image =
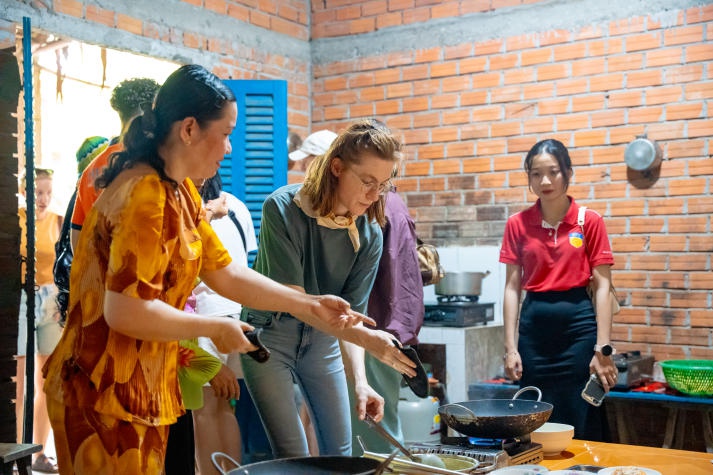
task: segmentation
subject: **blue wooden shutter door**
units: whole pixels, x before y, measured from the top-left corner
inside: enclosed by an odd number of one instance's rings
[[[238,115],[236,127],[231,137],[232,155],[223,160],[220,171],[224,189],[233,194],[246,204],[252,216],[256,233],[259,235],[263,201],[271,192],[287,183],[287,82],[283,80],[225,80],[226,85],[232,90],[237,99]],[[255,252],[249,255],[249,266],[254,262]]]

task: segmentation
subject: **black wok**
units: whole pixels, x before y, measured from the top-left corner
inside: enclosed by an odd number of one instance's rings
[[[290,458],[272,460],[243,465],[241,466],[230,457],[220,452],[212,453],[212,461],[220,473],[224,475],[281,475],[285,474],[312,475],[370,475],[375,474],[381,463],[379,460],[359,457],[337,456],[325,456]],[[228,471],[224,471],[219,462],[221,458],[227,460],[237,467]]]
[[[541,391],[532,385],[519,390],[511,399],[494,399],[476,400],[453,404],[442,405],[439,409],[440,417],[448,426],[462,434],[472,437],[491,438],[508,438],[522,436],[530,433],[544,424],[550,416],[553,408],[551,404],[541,401]],[[535,390],[538,394],[538,401],[517,399],[519,395],[528,390]]]

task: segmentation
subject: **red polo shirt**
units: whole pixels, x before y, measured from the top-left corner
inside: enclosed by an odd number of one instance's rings
[[[586,286],[590,280],[591,268],[601,265],[612,265],[614,261],[603,218],[595,211],[586,209],[585,220],[586,246],[582,230],[577,223],[578,206],[570,196],[570,207],[562,221],[554,229],[544,222],[539,200],[531,207],[510,217],[506,224],[500,256],[500,262],[522,266],[522,289],[537,292],[567,290],[573,288]]]

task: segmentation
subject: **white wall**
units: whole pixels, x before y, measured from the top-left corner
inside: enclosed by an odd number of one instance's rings
[[[499,263],[499,246],[479,246],[477,247],[454,247],[438,248],[441,263],[446,271],[477,272],[491,271],[489,275],[482,280],[480,303],[494,303],[495,320],[486,324],[467,328],[423,326],[419,334],[419,339],[421,343],[446,345],[446,386],[450,402],[458,402],[467,400],[469,384],[493,377],[502,370],[503,333],[502,322],[502,303],[505,280],[505,265]],[[429,304],[438,303],[434,285],[424,287],[424,303]]]
[[[479,246],[475,247],[450,247],[438,248],[441,263],[446,271],[477,272],[491,271],[489,275],[482,280],[482,292],[478,302],[487,303],[495,303],[495,324],[502,324],[502,307],[503,291],[505,283],[505,265],[498,262],[499,256],[499,246]],[[434,284],[424,288],[424,302],[430,304],[438,302]]]

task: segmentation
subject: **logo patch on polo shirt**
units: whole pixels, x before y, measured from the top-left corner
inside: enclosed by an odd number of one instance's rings
[[[569,235],[569,242],[574,248],[578,248],[582,247],[584,241],[583,238],[583,234],[580,232],[571,232]]]

